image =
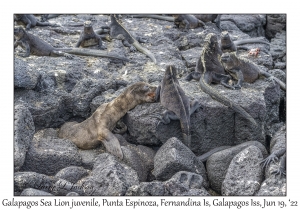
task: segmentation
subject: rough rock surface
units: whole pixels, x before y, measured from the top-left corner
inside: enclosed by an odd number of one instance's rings
[[[23,60],[17,57],[15,57],[14,60],[14,87],[29,89],[34,89],[37,84],[39,76],[39,72],[35,71],[35,69],[30,68],[30,66]]]
[[[139,179],[140,182],[147,181],[151,176],[151,170],[153,170],[154,166],[154,158],[155,152],[150,148],[142,145],[136,146],[132,144],[128,144],[127,146],[122,146],[123,156],[124,154],[123,162],[134,169],[137,172]]]
[[[137,185],[139,182],[137,173],[130,167],[124,164],[119,162],[115,157],[107,153],[103,153],[105,154],[100,154],[95,162],[91,175],[78,181],[77,184],[85,186],[84,190],[85,194],[92,193],[88,195],[99,196],[106,196],[104,195],[117,196],[124,195],[129,187],[133,185]]]
[[[167,196],[171,195],[176,196],[208,196],[210,195],[203,186],[203,179],[201,175],[194,173],[184,171],[180,171],[175,174],[168,180],[164,182],[158,181],[146,182],[142,182],[138,185],[131,186],[126,193],[127,196]]]
[[[236,145],[248,141],[258,141],[265,145],[265,129],[262,125],[264,121],[271,122],[279,122],[279,116],[280,92],[279,85],[269,80],[265,79],[263,80],[258,80],[253,84],[245,84],[243,89],[239,91],[232,91],[220,85],[213,86],[223,95],[233,100],[234,102],[239,104],[252,115],[259,125],[257,128],[248,121],[231,109],[214,100],[209,96],[201,91],[196,81],[187,82],[183,81],[179,81],[181,86],[186,92],[190,99],[197,99],[200,103],[202,108],[198,112],[191,115],[191,130],[192,136],[191,149],[196,155],[200,155],[216,147],[226,145]],[[136,141],[132,143],[159,146],[161,142],[165,143],[169,138],[174,137],[182,140],[182,135],[179,121],[172,121],[165,126],[162,122],[156,127],[159,120],[150,115],[153,113],[162,113],[165,109],[159,104],[144,104],[133,109],[124,117],[124,121],[128,127],[128,130],[131,136],[135,137]]]
[[[240,196],[238,195],[246,196],[250,196],[255,194],[259,189],[261,183],[263,179],[263,171],[260,163],[263,159],[262,153],[258,147],[254,146],[249,146],[236,155],[232,160],[229,166],[224,180],[222,184],[222,196]]]
[[[157,181],[154,181],[150,182],[142,182],[138,185],[134,185],[129,188],[126,193],[126,196],[167,196],[171,195],[166,189],[163,182]]]
[[[270,165],[265,168],[265,178],[266,178],[263,182],[260,189],[256,194],[256,195],[265,196],[285,196],[287,192],[287,189],[286,176],[284,175],[279,176],[272,173],[280,167],[280,161],[282,158],[282,156],[278,158],[278,162],[271,162]],[[282,126],[274,135],[270,143],[270,154],[276,151],[286,148],[286,126]]]
[[[65,139],[51,138],[42,138],[40,139],[34,138],[32,143],[27,153],[26,158],[24,164],[22,168],[23,171],[32,171],[48,175],[54,175],[60,170],[69,166],[81,166],[82,162],[81,163],[81,158],[78,152],[77,146],[70,141]]]
[[[16,172],[14,175],[14,188],[15,194],[21,193],[21,192],[27,188],[32,188],[52,193],[54,184],[57,180],[57,178],[48,176],[46,175],[33,172]]]
[[[266,33],[266,37],[270,39],[275,37],[277,33],[281,33],[281,32],[286,30],[286,14],[267,14]]]
[[[28,108],[23,105],[16,105],[14,109],[15,113],[14,114],[14,170],[15,172],[20,170],[24,163],[26,155],[27,152],[31,142],[34,135],[35,129],[33,121],[31,114],[28,109]]]
[[[208,178],[210,185],[210,187],[214,190],[219,193],[221,193],[221,190],[222,184],[224,180],[229,166],[233,158],[240,152],[246,148],[252,145],[258,147],[260,150],[264,158],[268,155],[266,148],[260,143],[255,141],[249,141],[230,148],[228,149],[223,150],[219,152],[215,153],[209,157],[206,163],[206,166]]]
[[[265,35],[264,25],[266,24],[266,17],[267,16],[258,14],[252,15],[245,14],[243,15],[221,15],[221,26],[222,30],[234,30],[238,29],[246,33],[252,37],[263,36]]]
[[[167,180],[164,184],[166,188],[171,194],[171,195],[178,196],[191,196],[195,195],[208,196],[209,194],[205,189],[203,186],[203,178],[201,175],[194,173],[184,171],[180,171],[171,177],[171,179]]]
[[[63,179],[59,179],[53,186],[53,191],[52,193],[57,196],[64,196],[68,194],[73,192],[78,194],[79,195],[85,195],[84,189],[85,190],[88,192],[88,187],[86,190],[84,185],[80,185],[72,183]],[[87,195],[91,195],[88,193],[87,193]]]
[[[20,195],[23,196],[53,196],[53,194],[43,191],[34,189],[32,188],[26,188],[25,191],[24,189]]]
[[[74,166],[71,166],[64,168],[58,172],[55,176],[56,177],[62,179],[63,179],[72,183],[76,183],[76,182],[84,177],[89,175],[89,171],[83,168],[83,167]]]
[[[204,166],[202,162],[197,160],[196,156],[191,152],[189,148],[184,145],[181,141],[174,137],[168,140],[157,152],[154,158],[154,169],[152,172],[156,179],[164,181],[169,179],[176,173],[182,171],[186,171],[195,173],[200,174],[203,178],[205,183],[204,186],[208,187],[207,179]]]

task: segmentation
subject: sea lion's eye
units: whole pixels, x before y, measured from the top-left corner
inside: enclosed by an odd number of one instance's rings
[[[145,85],[142,90],[144,91],[148,91],[149,89],[150,88],[146,85]]]

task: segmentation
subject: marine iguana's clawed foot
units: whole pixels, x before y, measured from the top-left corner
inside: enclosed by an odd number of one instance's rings
[[[130,51],[132,52],[136,52],[137,51],[135,47],[134,46],[130,46]]]
[[[100,48],[98,49],[105,50],[108,48],[106,46],[102,45],[98,47]]]
[[[272,154],[269,155],[269,156],[259,163],[262,164],[263,164],[263,168],[264,168],[270,164],[272,162],[278,161],[278,157],[276,155]]]
[[[158,113],[152,114],[150,116],[158,119],[159,120],[156,126],[156,127],[161,123],[165,124],[169,124],[171,121],[172,120],[179,120],[179,116],[178,118],[177,116],[174,112],[167,110],[166,110],[161,114],[156,114]]]
[[[156,128],[157,128],[159,124],[163,121],[161,114],[155,113],[152,114],[148,116],[151,117],[158,119],[158,122],[156,124]]]
[[[74,59],[76,57],[73,55],[65,53],[64,56],[65,57],[68,59]]]
[[[147,41],[147,39],[139,37],[136,37],[136,40],[141,43],[146,43]]]
[[[241,85],[237,84],[233,86],[235,90],[240,90],[241,89]]]
[[[278,169],[272,172],[270,172],[276,176],[279,175],[280,178],[282,175],[286,175],[286,171],[283,167],[279,167]]]

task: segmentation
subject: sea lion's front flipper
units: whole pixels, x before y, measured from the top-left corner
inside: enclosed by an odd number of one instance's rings
[[[105,147],[108,152],[116,156],[122,160],[123,158],[123,152],[122,152],[120,144],[118,140],[109,130],[106,130],[101,132],[106,132],[104,133],[106,134],[102,136],[105,137],[101,140]]]

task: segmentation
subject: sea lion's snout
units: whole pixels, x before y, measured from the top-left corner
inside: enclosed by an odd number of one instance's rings
[[[155,92],[151,92],[147,94],[148,98],[149,96],[151,100],[153,103],[155,100]]]

